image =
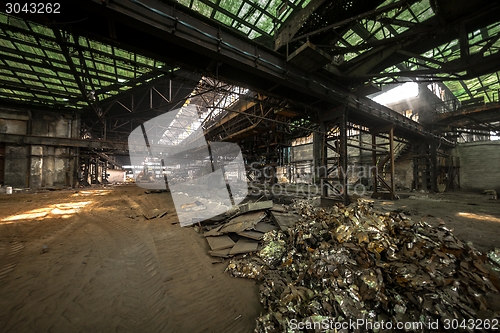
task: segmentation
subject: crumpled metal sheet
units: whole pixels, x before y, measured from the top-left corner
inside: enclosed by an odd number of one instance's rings
[[[264,275],[264,262],[257,258],[246,255],[242,257],[237,259],[232,259],[226,268],[225,272],[229,272],[232,276],[237,277],[241,277],[259,280],[263,279]]]
[[[421,321],[455,319],[459,321],[478,318],[478,313],[491,313],[493,317],[499,317],[498,313],[490,311],[485,293],[499,293],[489,278],[489,259],[494,262],[500,258],[498,251],[491,252],[488,257],[478,251],[469,243],[465,244],[456,238],[451,231],[444,226],[434,227],[423,221],[416,222],[397,212],[382,214],[375,212],[369,202],[361,200],[357,203],[346,207],[340,205],[329,208],[318,208],[306,201],[295,202],[292,206],[300,212],[301,220],[286,232],[276,231],[269,232],[264,236],[262,248],[255,257],[246,257],[244,264],[232,261],[227,268],[235,276],[254,278],[261,280],[260,299],[267,312],[258,318],[255,332],[288,332],[290,320],[295,319],[302,322],[327,318],[334,321],[341,321],[363,319],[370,321]]]
[[[495,249],[495,250],[488,253],[488,258],[500,267],[500,249]]]
[[[286,250],[285,234],[280,231],[273,230],[263,235],[262,242],[262,247],[258,254],[258,255],[268,266],[272,266],[280,262]]]

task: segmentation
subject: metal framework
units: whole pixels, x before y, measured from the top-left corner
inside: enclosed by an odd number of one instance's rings
[[[287,152],[293,138],[316,133],[315,164],[326,166],[326,173],[316,176],[328,182],[333,166],[329,164],[328,149],[338,154],[337,167],[347,167],[348,129],[351,123],[373,133],[387,132],[390,144],[388,155],[380,156],[375,135],[372,143],[373,161],[380,173],[388,173],[391,180],[387,184],[384,177],[374,179],[375,193],[380,183],[395,198],[394,165],[399,153],[408,145],[395,143],[395,137],[406,140],[425,139],[425,144],[414,149],[416,158],[417,172],[422,187],[436,189],[438,149],[435,142],[449,144],[448,140],[461,131],[473,130],[485,135],[491,131],[499,131],[498,104],[500,57],[500,3],[481,0],[470,4],[463,2],[454,7],[444,0],[335,0],[260,0],[179,0],[174,3],[145,0],[76,0],[66,8],[71,22],[23,15],[0,14],[0,100],[10,103],[30,104],[39,107],[78,110],[83,116],[81,139],[125,142],[132,130],[146,121],[189,103],[196,105],[199,118],[197,125],[204,129],[207,140],[232,141],[240,144],[248,160],[263,160],[271,165],[288,160]],[[421,123],[371,101],[366,96],[390,84],[399,84],[407,81],[439,87],[441,103],[432,110],[433,117]],[[178,124],[169,134],[180,137],[193,124]],[[35,138],[9,137],[11,141],[30,142]],[[479,99],[484,102],[473,110],[466,108]],[[88,144],[87,148],[102,149],[107,146]],[[339,194],[347,204],[347,191]],[[73,141],[74,147],[82,147],[80,141]],[[102,155],[97,161],[109,163]],[[346,177],[340,180],[347,190]],[[446,114],[437,114],[444,106]],[[447,138],[436,138],[443,133]]]

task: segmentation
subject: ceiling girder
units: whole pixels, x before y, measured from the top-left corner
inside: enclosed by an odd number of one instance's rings
[[[87,91],[87,90],[77,70],[69,51],[67,44],[59,30],[55,28],[52,30],[57,39],[67,63],[80,90],[83,98],[86,103],[94,110],[100,121],[104,124],[104,121],[102,117],[102,111],[96,106],[91,98],[96,99],[95,91]]]
[[[277,50],[291,41],[307,19],[311,16],[312,13],[318,9],[326,0],[311,0],[311,2],[298,12],[286,22],[282,26],[279,30],[274,37],[274,49]]]

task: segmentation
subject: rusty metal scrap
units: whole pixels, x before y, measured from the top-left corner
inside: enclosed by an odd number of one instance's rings
[[[494,251],[486,255],[479,252],[469,243],[461,243],[445,225],[434,227],[423,221],[416,222],[396,212],[382,214],[374,211],[370,202],[360,201],[347,207],[316,208],[306,201],[294,203],[294,207],[299,211],[302,220],[286,231],[272,231],[265,234],[262,247],[256,255],[231,261],[227,269],[234,276],[252,278],[262,281],[260,288],[261,302],[268,312],[257,318],[256,332],[287,332],[290,320],[305,321],[327,319],[337,321],[364,319],[368,321],[421,322],[450,319],[467,320],[480,317],[499,318],[499,313],[491,310],[485,295],[493,293],[499,297],[498,288],[490,277],[494,272],[492,265],[500,265],[500,251]]]

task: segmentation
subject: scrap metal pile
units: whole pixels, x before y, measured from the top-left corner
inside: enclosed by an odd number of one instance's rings
[[[258,318],[256,332],[290,332],[290,321],[294,319],[299,322],[317,322],[325,319],[339,322],[360,319],[373,322],[422,322],[451,320],[490,319],[499,317],[498,309],[489,303],[491,299],[500,299],[498,276],[499,266],[498,253],[483,254],[474,249],[472,245],[460,242],[444,225],[434,227],[423,221],[416,222],[397,212],[382,214],[375,212],[369,202],[360,201],[347,207],[316,208],[308,202],[302,201],[294,204],[301,214],[300,222],[286,231],[275,230],[265,233],[262,246],[255,256],[250,255],[237,259],[232,259],[227,269],[233,276],[252,278],[261,281],[260,290],[261,301],[267,312]],[[466,327],[462,331],[477,331]]]

